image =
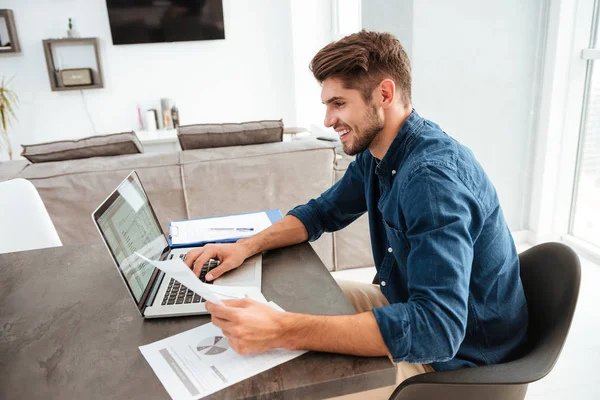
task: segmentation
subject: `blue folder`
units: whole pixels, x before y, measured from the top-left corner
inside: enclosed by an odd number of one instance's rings
[[[198,247],[202,246],[208,243],[231,243],[237,241],[243,237],[233,237],[221,240],[203,241],[185,243],[173,244],[171,234],[171,224],[177,222],[183,222],[187,220],[180,220],[178,221],[173,221],[169,222],[169,234],[168,241],[171,248]],[[194,220],[209,219],[230,216],[243,215],[248,214],[252,214],[261,212],[265,212],[272,224],[278,221],[283,218],[283,217],[279,209],[269,210],[257,211],[239,214],[234,214],[223,216],[218,216],[203,218],[191,219]]]

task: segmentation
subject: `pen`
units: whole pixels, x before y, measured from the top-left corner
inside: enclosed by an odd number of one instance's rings
[[[253,228],[208,228],[208,230],[223,231],[252,231],[255,229]]]

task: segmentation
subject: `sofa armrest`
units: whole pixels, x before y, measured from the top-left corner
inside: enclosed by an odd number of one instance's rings
[[[11,160],[13,161],[0,162],[0,182],[17,178],[19,174],[29,163],[27,160]]]

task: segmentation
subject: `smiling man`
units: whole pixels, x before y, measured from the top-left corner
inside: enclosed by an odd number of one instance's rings
[[[380,281],[379,285],[339,283],[358,313],[350,316],[317,316],[277,312],[266,306],[249,300],[225,301],[226,306],[207,305],[214,324],[222,328],[234,349],[242,354],[262,352],[273,348],[302,349],[370,356],[390,356],[397,365],[398,382],[417,373],[465,368],[502,362],[516,357],[525,343],[528,317],[526,303],[519,275],[519,260],[494,187],[470,150],[443,132],[438,125],[421,117],[411,106],[411,69],[409,60],[399,41],[390,34],[362,31],[325,46],[311,61],[311,70],[322,86],[321,99],[326,107],[325,125],[338,131],[345,153],[356,156],[341,180],[319,197],[293,209],[286,217],[263,232],[234,244],[210,245],[189,254],[186,261],[198,275],[200,266],[210,258],[218,257],[222,262],[209,279],[213,279],[241,264],[245,258],[265,250],[318,239],[322,233],[340,230],[368,211],[373,255]]]

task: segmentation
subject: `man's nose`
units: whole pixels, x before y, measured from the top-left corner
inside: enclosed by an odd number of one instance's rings
[[[333,116],[328,113],[327,112],[325,118],[324,123],[325,127],[329,128],[334,126],[337,120],[337,118]]]

